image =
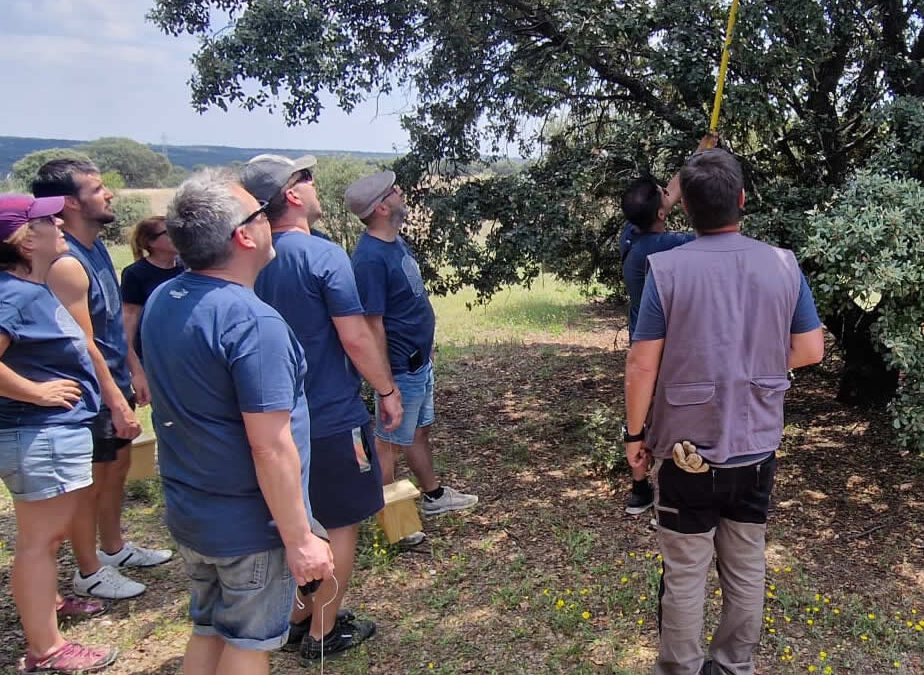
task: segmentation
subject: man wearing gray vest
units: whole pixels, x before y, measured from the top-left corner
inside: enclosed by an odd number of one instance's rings
[[[682,203],[698,235],[695,241],[652,256],[626,369],[626,455],[632,468],[644,466],[652,455],[659,547],[664,560],[659,613],[660,646],[655,675],[753,675],[752,654],[760,639],[764,591],[766,519],[776,466],[775,453],[783,432],[783,398],[790,385],[787,370],[819,362],[823,355],[823,335],[812,295],[792,253],[740,235],[739,222],[745,196],[740,164],[727,150],[713,149],[693,155],[680,172]],[[702,644],[704,595],[708,569],[715,552],[723,594],[723,610],[705,662]]]

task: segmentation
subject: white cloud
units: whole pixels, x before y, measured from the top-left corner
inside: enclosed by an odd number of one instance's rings
[[[227,113],[212,109],[202,116],[192,110],[187,82],[191,74],[190,55],[196,50],[197,40],[189,36],[167,37],[143,19],[155,0],[0,0],[0,87],[8,91],[30,91],[30,97],[10,97],[3,105],[4,124],[0,134],[80,139],[119,135],[156,143],[165,135],[172,144],[221,144],[238,146],[390,151],[393,146],[406,147],[407,135],[400,127],[397,113],[407,109],[407,94],[384,97],[377,111],[375,100],[359,105],[352,115],[346,115],[329,96],[322,98],[326,106],[319,124],[295,128],[286,127],[281,116],[261,111],[248,112],[233,108]]]

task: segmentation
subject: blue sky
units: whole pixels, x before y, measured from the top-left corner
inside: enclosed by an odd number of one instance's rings
[[[413,104],[404,93],[365,103],[348,116],[328,97],[318,124],[288,128],[281,117],[261,111],[249,112],[233,108],[226,113],[216,108],[201,115],[192,110],[187,82],[192,72],[189,60],[197,45],[195,38],[165,36],[143,18],[154,0],[0,0],[0,91],[4,92],[0,106],[0,135],[90,140],[103,136],[125,136],[147,143],[196,144],[389,152],[407,150],[407,135],[400,127],[400,116]]]

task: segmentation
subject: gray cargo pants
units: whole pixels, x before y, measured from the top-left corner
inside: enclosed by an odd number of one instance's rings
[[[672,460],[658,460],[654,466],[655,506],[659,521],[658,540],[663,562],[659,609],[660,648],[654,675],[698,675],[704,663],[702,643],[705,586],[712,557],[716,554],[723,601],[721,616],[710,647],[713,675],[754,675],[752,655],[759,642],[764,598],[766,520],[776,467],[775,455],[749,466],[714,469],[702,474],[690,474],[676,467]]]

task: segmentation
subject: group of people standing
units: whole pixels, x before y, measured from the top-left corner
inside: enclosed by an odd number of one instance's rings
[[[142,430],[133,410],[137,400],[145,403],[144,374],[136,355],[128,348],[118,282],[110,257],[99,238],[101,228],[115,219],[110,204],[113,194],[106,189],[95,166],[85,161],[54,160],[41,167],[32,185],[33,195],[0,195],[0,474],[12,496],[18,525],[12,588],[28,645],[22,664],[23,672],[70,671],[105,666],[115,661],[115,649],[86,647],[65,641],[58,630],[57,619],[103,612],[106,600],[135,597],[145,591],[145,586],[122,573],[129,569],[159,565],[172,558],[172,550],[144,548],[122,539],[121,512],[125,482],[130,466],[130,443]],[[72,581],[73,595],[56,593],[56,552],[63,540],[71,541],[77,568]]]
[[[434,470],[428,430],[434,421],[434,317],[414,256],[400,234],[408,208],[390,170],[364,177],[346,188],[344,203],[367,227],[351,256],[311,228],[323,216],[312,171],[316,159],[259,155],[235,173],[221,168],[197,171],[178,188],[165,217],[138,225],[133,247],[139,260],[123,272],[122,297],[99,231],[112,217],[109,194],[93,165],[71,160],[52,161],[40,170],[31,195],[0,196],[0,473],[14,498],[18,528],[13,591],[28,643],[23,672],[81,672],[101,669],[115,661],[115,650],[70,644],[57,632],[57,614],[99,612],[99,603],[55,594],[55,553],[60,542],[70,538],[78,563],[73,586],[79,597],[129,598],[145,590],[120,571],[166,562],[173,552],[143,548],[122,540],[119,517],[131,439],[141,432],[132,407],[151,402],[169,527],[190,579],[192,631],[184,661],[184,673],[268,673],[271,649],[299,650],[304,663],[355,647],[375,633],[375,625],[341,606],[353,569],[359,523],[383,507],[382,485],[394,481],[396,457],[403,452],[423,491],[421,510],[426,516],[470,508],[478,499],[441,483]],[[751,675],[762,619],[765,532],[789,370],[821,360],[824,340],[810,291],[792,253],[743,237],[738,229],[745,197],[741,167],[732,155],[705,140],[666,189],[648,177],[632,183],[621,204],[629,222],[620,243],[631,302],[624,439],[633,477],[629,513],[655,508],[663,566],[656,675]],[[723,614],[706,659],[701,643],[706,575],[716,554],[723,591]],[[690,235],[664,233],[666,216],[679,200],[695,227]],[[376,391],[373,420],[360,398],[362,378]]]
[[[393,481],[396,456],[403,452],[423,491],[421,511],[429,516],[472,507],[478,498],[442,484],[434,472],[428,429],[434,422],[432,358],[435,320],[415,259],[399,233],[408,209],[392,172],[380,172],[354,182],[345,193],[346,203],[367,227],[352,257],[311,227],[322,215],[312,170],[317,160],[260,154],[236,173],[211,169],[197,172],[179,187],[166,216],[137,224],[131,244],[137,260],[123,271],[121,298],[113,264],[98,235],[112,219],[111,195],[92,163],[60,159],[43,166],[32,188],[35,196],[3,195],[0,204],[0,438],[5,438],[0,473],[14,497],[19,532],[12,584],[27,643],[23,672],[91,672],[114,662],[116,650],[68,643],[56,629],[61,614],[97,614],[105,606],[85,597],[128,598],[146,589],[120,572],[168,561],[172,551],[144,549],[121,539],[120,513],[132,439],[141,432],[133,407],[151,402],[169,527],[190,578],[193,629],[184,664],[185,672],[268,672],[267,652],[279,647],[300,651],[304,662],[352,648],[375,633],[375,624],[340,607],[353,569],[359,523],[383,507],[383,485]],[[55,594],[55,556],[60,541],[71,539],[78,565],[73,582],[78,599]],[[361,377],[375,389],[375,423],[361,400]],[[420,531],[403,542],[412,547],[425,539]],[[93,532],[92,557],[83,544]],[[82,519],[99,512],[91,529]]]

